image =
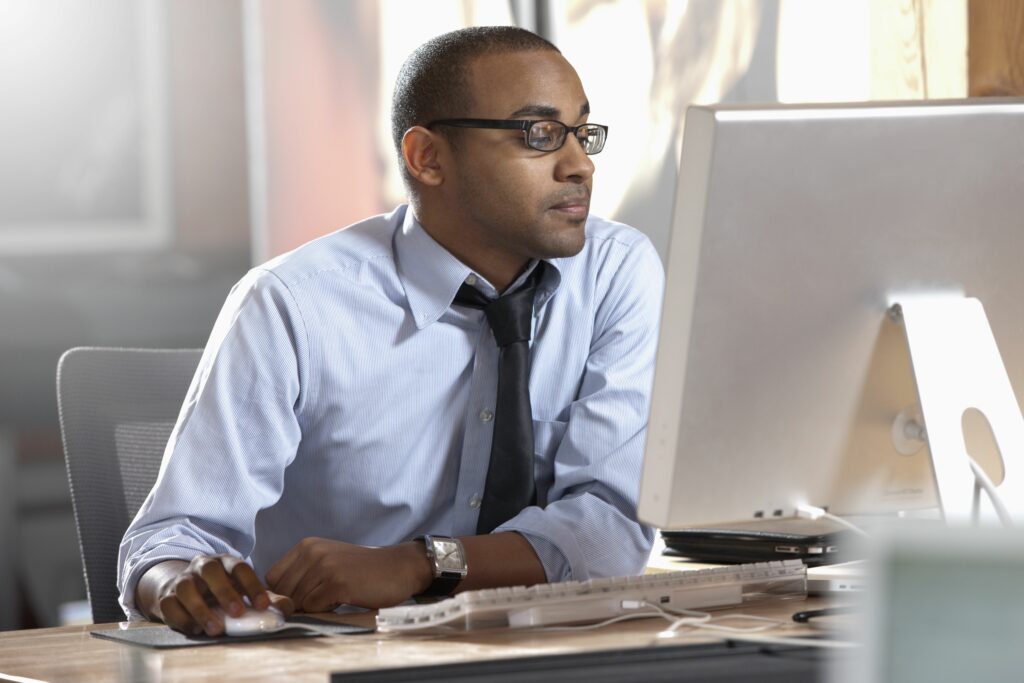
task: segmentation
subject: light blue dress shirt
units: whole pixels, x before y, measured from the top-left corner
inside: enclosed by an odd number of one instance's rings
[[[261,577],[303,537],[316,536],[373,546],[393,545],[425,533],[454,536],[474,535],[489,460],[497,385],[498,349],[481,310],[450,306],[460,285],[469,281],[491,297],[498,292],[431,238],[406,206],[376,217],[316,240],[253,270],[233,288],[214,327],[164,455],[157,483],[128,529],[120,546],[118,584],[126,612],[135,618],[134,587],[144,571],[157,562],[226,552],[249,560]],[[539,501],[494,531],[519,531],[538,553],[550,581],[637,573],[645,566],[654,532],[636,521],[635,515],[663,284],[662,263],[646,237],[628,226],[590,217],[581,254],[550,261],[536,294],[530,384],[535,440],[534,468]]]

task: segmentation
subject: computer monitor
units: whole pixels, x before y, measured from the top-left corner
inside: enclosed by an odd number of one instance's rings
[[[810,504],[840,515],[886,514],[939,506],[941,497],[929,447],[944,430],[951,450],[965,447],[997,483],[1018,470],[1003,433],[1024,433],[1018,407],[1024,386],[1024,99],[993,99],[919,103],[692,107],[688,110],[667,264],[667,280],[639,506],[639,518],[663,529],[792,514],[799,505]],[[974,370],[945,375],[978,348],[957,346],[960,326],[957,301],[970,302],[980,300],[1005,364],[1012,428],[990,428],[991,416],[953,406],[957,420],[921,419],[921,407],[937,416],[934,398],[957,399],[956,381],[971,382]],[[912,331],[893,304],[932,300],[946,303]],[[956,461],[949,471],[973,484],[970,468]],[[922,340],[908,354],[908,333],[922,331]],[[943,380],[927,391],[929,402],[921,403],[929,378]]]

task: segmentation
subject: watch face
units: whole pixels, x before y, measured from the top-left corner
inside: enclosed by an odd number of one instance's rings
[[[434,550],[437,568],[441,571],[463,572],[464,568],[464,561],[462,555],[460,544],[450,540],[434,539]]]

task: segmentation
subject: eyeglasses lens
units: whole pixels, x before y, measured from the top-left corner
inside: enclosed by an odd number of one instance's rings
[[[558,150],[562,147],[569,129],[561,123],[556,121],[541,121],[534,124],[529,130],[527,136],[527,144],[532,148],[546,152]],[[606,136],[605,130],[598,125],[584,125],[575,130],[574,134],[587,155],[599,153],[604,147]]]
[[[553,151],[558,149],[563,145],[567,130],[563,125],[554,121],[542,121],[534,124],[529,130],[527,142],[530,147],[542,151]]]
[[[580,142],[586,154],[590,155],[599,153],[604,147],[606,136],[604,128],[594,125],[585,125],[576,130],[576,135]]]

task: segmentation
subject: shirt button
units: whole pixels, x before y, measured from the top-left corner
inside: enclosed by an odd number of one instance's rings
[[[484,422],[490,422],[494,417],[494,413],[487,409],[483,409],[479,415],[479,419]]]
[[[465,284],[472,286],[476,284],[477,282],[477,277],[473,274],[471,274],[467,276],[465,280]]]
[[[468,503],[469,507],[475,509],[480,507],[481,503],[481,498],[479,494],[474,494],[469,498]]]

